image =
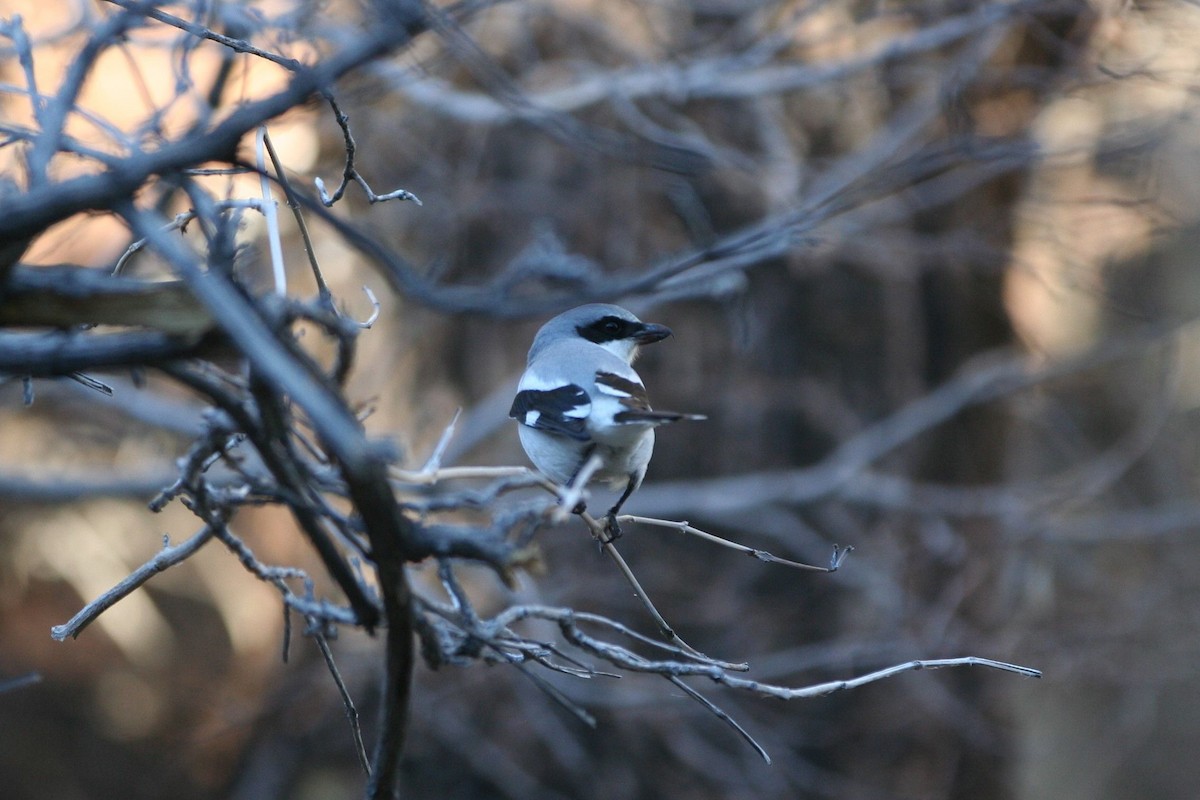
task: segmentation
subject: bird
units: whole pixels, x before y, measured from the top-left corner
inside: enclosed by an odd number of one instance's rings
[[[652,456],[657,426],[684,420],[704,420],[704,415],[652,409],[642,380],[632,366],[642,346],[663,340],[673,334],[670,328],[660,324],[643,322],[628,310],[612,304],[587,304],[565,311],[546,322],[536,333],[508,416],[517,420],[519,437],[525,453],[539,471],[560,485],[572,484],[593,454],[599,457],[599,466],[590,478],[622,493],[607,513],[605,532],[609,542],[622,535],[616,514],[642,483]],[[580,514],[586,509],[582,503],[572,511]]]

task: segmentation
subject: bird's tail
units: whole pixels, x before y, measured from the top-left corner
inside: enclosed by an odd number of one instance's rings
[[[631,410],[619,412],[613,418],[616,423],[637,423],[655,425],[666,424],[684,420],[691,420],[695,421],[708,419],[705,415],[666,411],[644,410]]]

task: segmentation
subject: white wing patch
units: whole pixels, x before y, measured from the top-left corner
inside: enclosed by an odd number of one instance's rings
[[[560,389],[566,384],[561,380],[548,380],[531,370],[527,370],[520,381],[518,387],[519,390],[527,390],[541,392],[548,392]]]
[[[524,418],[524,424],[531,427],[535,426],[538,420],[541,416],[541,412],[537,410],[528,410]]]
[[[625,398],[632,397],[630,393],[621,389],[603,382],[597,381],[597,387],[600,392],[607,395],[620,398]]]

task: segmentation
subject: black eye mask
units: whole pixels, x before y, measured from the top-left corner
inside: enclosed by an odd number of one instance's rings
[[[594,343],[598,344],[625,339],[632,338],[640,332],[643,326],[639,323],[633,322],[614,316],[605,316],[585,326],[578,326],[576,329],[580,336]]]

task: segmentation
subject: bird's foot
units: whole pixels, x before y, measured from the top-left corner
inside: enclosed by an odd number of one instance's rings
[[[599,541],[601,545],[611,544],[622,536],[622,531],[617,519],[615,511],[611,511],[605,516],[604,533],[604,538]]]

